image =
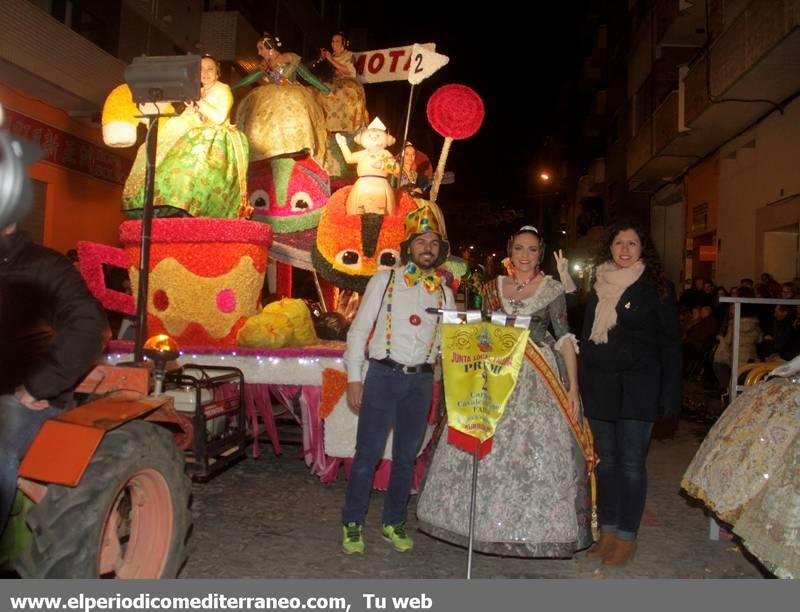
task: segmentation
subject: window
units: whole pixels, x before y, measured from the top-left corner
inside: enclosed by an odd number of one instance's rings
[[[692,211],[692,227],[691,225],[692,232],[699,232],[707,229],[708,225],[709,206],[708,203],[703,203],[694,207]]]

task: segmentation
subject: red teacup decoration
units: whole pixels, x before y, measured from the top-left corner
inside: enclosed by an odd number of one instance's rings
[[[152,221],[147,317],[148,334],[168,334],[183,345],[232,346],[236,341],[237,332],[249,317],[256,313],[267,264],[268,251],[272,242],[272,230],[268,224],[236,219],[190,218],[165,218]],[[140,260],[141,221],[126,221],[119,227],[122,249],[84,242],[78,244],[82,272],[93,294],[108,308],[131,314],[135,312],[134,297],[138,290],[138,264]],[[129,269],[132,295],[109,290],[104,286],[103,263]]]

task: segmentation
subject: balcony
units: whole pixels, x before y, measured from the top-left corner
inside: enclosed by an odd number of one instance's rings
[[[672,92],[656,109],[651,120],[646,123],[628,145],[628,161],[627,178],[633,190],[640,192],[655,192],[666,182],[673,180],[699,158],[690,153],[668,151],[666,147],[675,142],[680,142],[678,127],[678,92]]]
[[[596,63],[594,55],[584,57],[581,73],[581,81],[583,85],[591,87],[597,85],[600,81],[602,77],[602,69],[598,63]]]
[[[627,168],[627,177],[631,178],[646,164],[650,161],[654,153],[653,146],[653,136],[652,121],[648,120],[641,126],[628,143]]]
[[[596,185],[602,185],[605,183],[606,175],[606,166],[604,157],[598,157],[593,160],[590,167],[590,174],[593,178]]]
[[[608,105],[607,102],[607,89],[601,89],[596,91],[593,101],[592,110],[593,115],[597,117],[606,117]]]
[[[667,180],[678,176],[689,167],[753,124],[775,107],[800,91],[800,0],[753,0],[729,25],[715,41],[709,53],[697,59],[684,72],[679,91],[670,93],[655,110],[649,132],[645,133],[644,126],[628,144],[628,179],[640,191],[655,191]]]
[[[691,66],[684,82],[685,98],[684,126],[688,129],[685,136],[669,144],[663,152],[704,156],[720,146],[786,100],[800,91],[800,0],[754,0],[719,37],[708,54]]]
[[[679,91],[672,91],[654,113],[654,151],[660,151],[678,137],[678,115],[679,95]]]
[[[656,44],[663,46],[686,47],[703,47],[706,42],[706,25],[705,12],[706,0],[656,0],[655,6],[656,32]]]
[[[3,34],[0,38],[0,82],[10,85],[22,92],[77,115],[89,115],[101,108],[108,92],[123,81],[124,63],[104,51],[26,0],[4,0],[0,5],[0,21],[3,25]]]

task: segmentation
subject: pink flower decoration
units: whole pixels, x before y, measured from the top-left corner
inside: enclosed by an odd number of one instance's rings
[[[155,242],[199,242],[203,241],[220,242],[249,242],[270,247],[272,243],[272,231],[269,225],[238,219],[184,218],[153,219],[152,226],[151,239]],[[141,242],[141,221],[124,221],[120,227],[120,241],[124,244],[137,244]]]
[[[132,295],[113,290],[106,287],[103,271],[103,264],[121,268],[128,269],[129,263],[125,251],[119,248],[81,240],[77,245],[79,260],[80,272],[94,297],[108,310],[132,315],[136,312],[134,299]]]
[[[236,307],[236,299],[235,292],[230,289],[226,289],[219,292],[216,298],[216,302],[218,310],[224,313],[230,313],[234,311]]]
[[[154,307],[158,310],[162,311],[166,310],[169,306],[169,300],[167,292],[162,289],[159,289],[154,292],[153,297],[153,301]]]

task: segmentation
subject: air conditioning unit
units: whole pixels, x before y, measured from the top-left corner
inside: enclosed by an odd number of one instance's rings
[[[689,72],[689,68],[687,64],[683,64],[678,67],[679,88],[678,91],[678,127],[677,125],[678,134],[686,134],[691,131],[686,125],[685,119],[686,97],[686,90],[685,79]]]

